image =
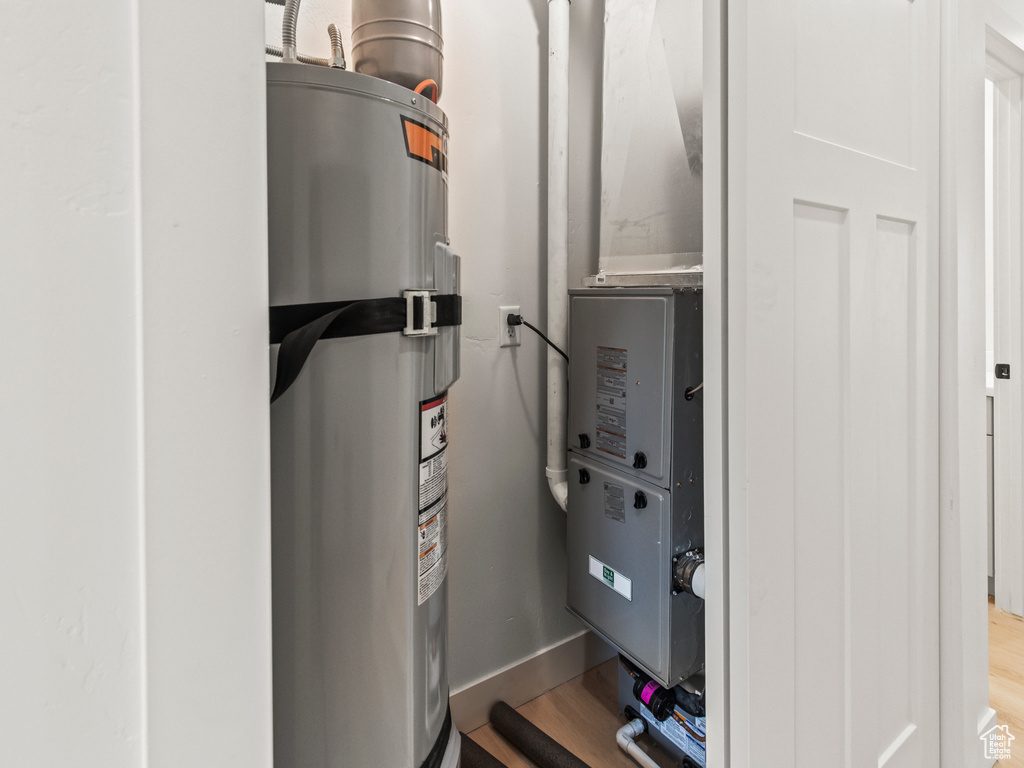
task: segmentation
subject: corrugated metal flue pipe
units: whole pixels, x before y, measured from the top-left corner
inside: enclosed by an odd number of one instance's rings
[[[506,702],[497,702],[490,712],[490,721],[496,730],[541,768],[588,768],[590,767],[514,710]]]
[[[498,760],[486,750],[478,745],[469,737],[464,732],[461,736],[461,761],[460,768],[507,768],[506,765]]]

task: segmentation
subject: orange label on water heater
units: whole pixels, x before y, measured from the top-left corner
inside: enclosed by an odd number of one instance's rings
[[[443,173],[447,173],[447,161],[446,150],[442,136],[432,129],[403,115],[402,120],[406,149],[409,157],[432,166]]]

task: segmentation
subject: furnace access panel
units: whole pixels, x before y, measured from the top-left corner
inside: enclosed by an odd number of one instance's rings
[[[702,384],[702,295],[698,289],[616,289],[575,290],[570,296],[569,473],[568,536],[568,608],[667,688],[702,669],[704,661],[704,600],[674,589],[673,559],[693,549],[704,549],[702,389],[687,399],[687,390]]]

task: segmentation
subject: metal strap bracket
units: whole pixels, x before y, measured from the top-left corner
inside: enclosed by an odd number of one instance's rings
[[[407,336],[430,336],[437,335],[438,331],[434,324],[437,320],[437,304],[432,300],[432,296],[436,294],[436,290],[405,290],[402,295],[406,301],[406,326],[403,330],[403,334]]]

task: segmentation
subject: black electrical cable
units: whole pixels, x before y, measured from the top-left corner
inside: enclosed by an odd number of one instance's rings
[[[568,362],[568,355],[557,346],[542,332],[537,328],[523,319],[522,315],[508,314],[507,319],[508,325],[513,326],[524,325],[532,330],[540,336],[545,342]]]

